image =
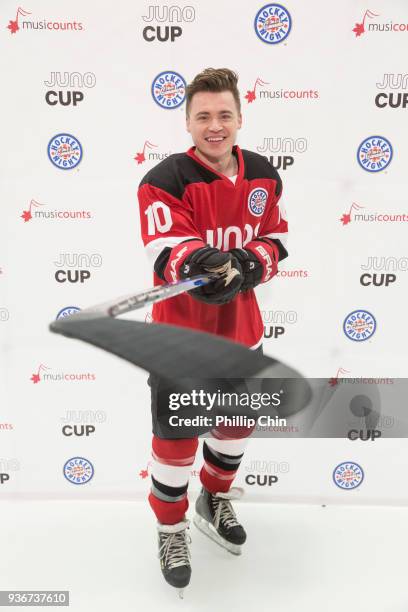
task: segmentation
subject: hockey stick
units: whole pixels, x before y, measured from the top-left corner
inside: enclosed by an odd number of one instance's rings
[[[200,275],[171,283],[153,287],[145,291],[139,293],[126,295],[82,310],[70,316],[79,319],[100,317],[105,316],[114,317],[134,310],[143,308],[150,305],[176,296],[195,288],[206,285],[220,277],[220,274],[214,273],[206,275]]]

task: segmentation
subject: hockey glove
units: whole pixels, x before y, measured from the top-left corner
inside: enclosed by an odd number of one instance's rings
[[[239,262],[243,270],[244,278],[241,288],[241,292],[247,291],[248,289],[252,289],[256,286],[261,283],[263,272],[263,266],[257,257],[250,251],[243,249],[231,249],[230,252]]]
[[[270,280],[276,274],[277,270],[278,252],[276,246],[270,241],[259,239],[251,242],[247,245],[245,249],[231,249],[229,252],[237,259],[241,266],[244,275],[244,279],[240,290],[243,292],[252,289],[261,283]]]
[[[222,305],[231,301],[240,290],[243,279],[242,269],[237,259],[230,253],[226,252],[222,252],[218,249],[209,246],[205,246],[194,251],[188,256],[181,266],[179,272],[180,278],[184,278],[210,272],[218,273],[222,275],[219,279],[207,285],[188,291],[195,299],[210,304]]]

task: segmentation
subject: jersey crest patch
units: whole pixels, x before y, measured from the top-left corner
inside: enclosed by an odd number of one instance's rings
[[[267,201],[269,195],[267,190],[263,188],[254,188],[250,193],[248,197],[248,208],[252,214],[258,217],[264,213]]]

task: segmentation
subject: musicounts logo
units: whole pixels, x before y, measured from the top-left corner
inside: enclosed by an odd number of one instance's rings
[[[264,81],[259,77],[257,77],[252,90],[248,90],[244,97],[248,103],[252,103],[257,97],[256,91],[258,86],[259,91],[258,94],[260,99],[275,100],[281,100],[285,101],[317,99],[320,97],[318,90],[308,89],[310,90],[286,89],[279,89],[273,90],[264,86],[271,84]]]
[[[96,375],[92,373],[69,372],[47,373],[47,371],[53,369],[48,367],[43,364],[40,364],[35,373],[33,373],[30,379],[34,384],[41,382],[88,382],[96,380]]]
[[[292,270],[279,270],[276,275],[276,277],[281,278],[307,278],[310,276],[310,272],[308,270],[302,269],[296,269]]]
[[[47,19],[43,19],[39,21],[35,21],[31,19],[26,19],[22,20],[19,18],[25,18],[32,13],[20,7],[17,8],[15,20],[10,20],[7,26],[11,34],[14,34],[21,30],[25,30],[27,31],[32,30],[45,31],[49,30],[56,31],[83,31],[84,27],[81,22],[73,21],[66,21],[54,20],[50,21]]]
[[[353,212],[366,208],[354,202],[353,202],[348,212],[343,214],[339,220],[343,226],[350,224],[351,221],[358,222],[408,222],[408,214],[402,213],[393,213],[387,214],[375,212],[376,213],[359,213]]]
[[[393,33],[398,32],[408,32],[408,23],[395,23],[391,20],[386,22],[374,19],[381,16],[368,9],[364,13],[361,23],[356,23],[354,28],[352,30],[357,38],[367,32],[371,33],[376,32],[389,32]],[[367,21],[367,27],[366,24],[366,19],[376,20],[371,22]]]
[[[32,199],[29,204],[28,210],[23,210],[23,213],[19,216],[23,219],[24,223],[31,221],[32,219],[41,220],[51,220],[55,221],[74,220],[80,220],[93,218],[91,211],[66,209],[60,210],[51,210],[47,209],[33,210],[47,205],[38,202]]]
[[[153,149],[158,148],[158,145],[153,144],[149,141],[145,141],[141,152],[137,152],[135,157],[133,158],[137,163],[137,165],[143,164],[146,161],[151,161],[158,162],[168,157],[173,153],[170,151],[166,152],[154,151],[150,151],[146,154],[146,149]]]
[[[333,387],[334,386],[336,386],[339,382],[339,374],[342,374],[351,373],[340,366],[337,371],[335,376],[329,379],[328,384]]]

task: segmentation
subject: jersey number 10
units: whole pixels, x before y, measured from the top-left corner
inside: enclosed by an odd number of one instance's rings
[[[148,206],[145,211],[148,221],[148,235],[152,236],[158,232],[163,233],[169,231],[173,223],[170,208],[165,204],[163,202],[157,201]],[[159,211],[162,211],[160,216]]]

